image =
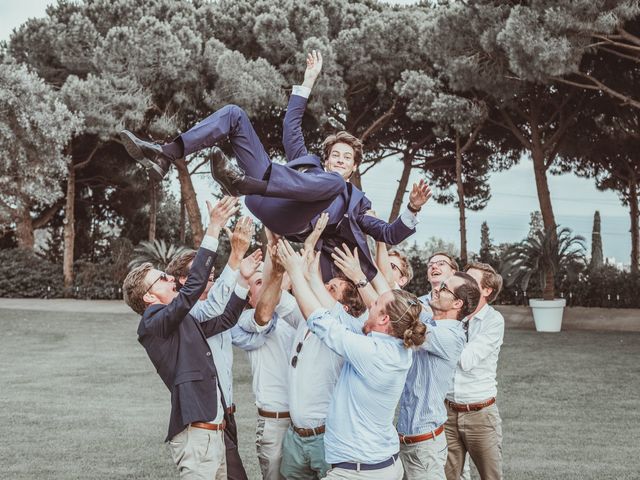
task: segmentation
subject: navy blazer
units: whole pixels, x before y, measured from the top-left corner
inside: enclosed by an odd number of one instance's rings
[[[180,290],[177,297],[168,305],[151,305],[144,312],[138,327],[138,340],[143,346],[161,378],[171,393],[171,413],[166,441],[170,440],[192,422],[214,420],[217,415],[217,399],[218,379],[213,357],[207,342],[206,338],[222,332],[235,325],[247,302],[233,294],[221,315],[200,323],[188,313],[204,291],[217,253],[202,247],[198,251],[191,268],[186,283]],[[222,402],[226,409],[224,397]]]
[[[330,243],[334,245],[340,245],[343,241],[352,249],[357,246],[362,269],[368,280],[372,280],[377,271],[368,246],[366,235],[370,235],[374,240],[384,242],[390,245],[396,245],[415,233],[415,228],[409,228],[398,218],[392,224],[366,214],[371,208],[371,202],[362,191],[349,183],[346,187],[349,200],[343,215],[342,223],[348,221],[348,225],[340,226],[338,232],[346,227],[350,234],[346,235],[338,234],[339,238],[334,238]],[[324,170],[320,157],[309,153],[306,148],[302,131],[302,119],[307,103],[307,99],[298,95],[291,95],[284,120],[283,131],[283,143],[287,160],[290,168],[306,167],[311,171],[318,169]],[[322,252],[321,263],[323,278],[326,282],[333,277],[335,268],[331,256],[332,247],[328,248],[324,245],[325,235],[336,235],[325,230],[319,246]]]

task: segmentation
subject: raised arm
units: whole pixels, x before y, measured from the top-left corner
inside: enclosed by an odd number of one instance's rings
[[[210,220],[202,244],[195,257],[186,282],[176,297],[166,306],[143,320],[142,325],[145,330],[157,336],[165,338],[172,334],[192,308],[206,287],[207,282],[215,260],[218,238],[221,228],[225,225],[229,218],[237,212],[239,208],[237,199],[230,197],[225,197],[214,206],[207,201]]]
[[[363,232],[371,236],[374,240],[384,242],[391,245],[395,245],[399,243],[415,232],[415,228],[418,222],[417,218],[417,214],[425,203],[431,198],[432,194],[430,187],[421,179],[418,183],[414,184],[410,196],[409,203],[406,210],[391,224],[378,219],[368,214],[371,207],[370,201],[363,202],[361,209],[358,215],[357,221]]]
[[[368,310],[372,303],[377,299],[379,295],[372,285],[367,279],[361,268],[357,248],[351,253],[347,245],[343,243],[342,248],[336,248],[332,254],[335,264],[345,275],[345,276],[355,284],[362,299]],[[381,274],[378,272],[376,278]]]
[[[304,317],[307,318],[316,310],[323,307],[310,287],[305,276],[305,260],[299,253],[295,252],[291,246],[287,241],[279,240],[278,245],[277,254],[280,261],[290,276],[293,287],[293,292]]]
[[[307,57],[307,67],[305,71],[304,80],[302,85],[294,87],[286,112],[283,125],[283,144],[287,161],[290,161],[305,155],[308,153],[302,132],[302,120],[304,112],[306,108],[307,100],[313,86],[322,68],[322,57],[320,52],[312,51]]]
[[[257,303],[254,317],[257,324],[264,327],[272,318],[276,307],[280,300],[282,292],[281,287],[284,273],[284,269],[281,264],[273,259],[277,246],[273,244],[268,244],[263,275],[263,286],[259,301]]]

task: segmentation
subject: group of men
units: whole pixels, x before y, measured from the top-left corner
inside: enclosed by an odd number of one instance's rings
[[[174,160],[229,139],[240,169],[217,149],[211,160],[212,175],[228,195],[209,209],[209,224],[199,249],[177,257],[163,273],[147,263],[133,269],[124,281],[125,301],[142,317],[137,331],[139,340],[171,394],[171,415],[166,440],[182,478],[247,479],[238,451],[232,383],[233,345],[248,352],[257,411],[256,446],[263,479],[369,478],[374,479],[460,479],[469,455],[483,479],[502,478],[501,421],[495,402],[497,360],[505,326],[501,315],[489,305],[501,291],[502,279],[489,264],[471,263],[461,272],[452,255],[437,252],[427,261],[431,292],[419,298],[403,289],[413,278],[411,266],[402,252],[387,249],[414,234],[421,208],[432,196],[429,187],[421,181],[413,186],[407,208],[393,224],[376,219],[366,196],[348,181],[362,159],[362,143],[347,132],[338,132],[324,140],[322,158],[308,153],[300,126],[309,94],[321,70],[322,56],[315,51],[308,55],[304,84],[294,87],[284,122],[285,166],[271,162],[243,110],[232,105],[219,110],[167,145],[151,144],[124,130],[120,136],[129,154],[161,179]],[[254,228],[251,218],[242,216],[230,234],[231,252],[226,265],[216,280],[212,272],[220,232],[239,209],[238,196],[245,196],[246,207],[266,226],[268,246],[247,255]],[[369,249],[367,235],[377,242],[374,256]],[[289,241],[304,243],[298,252]]]

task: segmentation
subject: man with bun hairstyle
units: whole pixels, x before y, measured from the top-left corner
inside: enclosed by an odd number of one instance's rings
[[[477,468],[482,480],[497,480],[502,478],[502,435],[501,420],[496,403],[497,386],[496,375],[498,357],[504,334],[504,320],[501,314],[490,305],[498,296],[502,287],[502,278],[490,265],[482,263],[471,263],[464,268],[466,272],[477,281],[481,294],[477,308],[467,318],[464,324],[467,336],[467,340],[457,365],[452,386],[446,398],[448,417],[445,428],[448,446],[448,454],[446,466],[446,476],[448,480],[458,480],[465,464],[465,454],[468,453]]]
[[[402,290],[388,290],[374,301],[361,331],[357,333],[323,308],[305,277],[305,259],[295,252],[287,242],[279,241],[278,256],[291,278],[294,294],[310,329],[331,349],[345,359],[327,417],[325,437],[325,457],[331,468],[327,473],[326,479],[362,479],[400,480],[403,475],[402,464],[398,458],[399,442],[393,423],[395,408],[399,400],[412,359],[412,349],[424,344],[426,328],[419,317],[423,309],[414,295]],[[316,254],[314,261],[310,263],[310,269],[317,269],[320,257]]]

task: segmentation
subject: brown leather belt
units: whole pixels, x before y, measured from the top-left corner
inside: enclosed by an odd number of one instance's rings
[[[223,420],[224,421],[220,424],[215,424],[203,422],[192,422],[190,425],[193,427],[210,430],[216,431],[220,430],[224,430],[226,426],[226,422]]]
[[[444,430],[444,425],[442,425],[433,431],[425,434],[406,436],[399,433],[399,441],[404,444],[413,444],[421,442],[432,439],[441,434]]]
[[[263,410],[260,408],[258,408],[258,414],[263,417],[269,418],[273,418],[277,419],[282,418],[290,418],[290,413],[288,412],[272,412]]]
[[[325,425],[321,425],[321,426],[313,428],[300,428],[293,426],[293,431],[301,437],[305,437],[316,436],[325,433]]]
[[[226,407],[228,408],[224,411],[229,415],[232,415],[236,413],[236,406],[237,405],[233,404],[229,407]]]
[[[446,398],[445,402],[451,409],[457,412],[466,412],[477,411],[489,406],[496,402],[495,396],[485,401],[477,403],[467,404],[463,404],[452,402],[447,399]]]

